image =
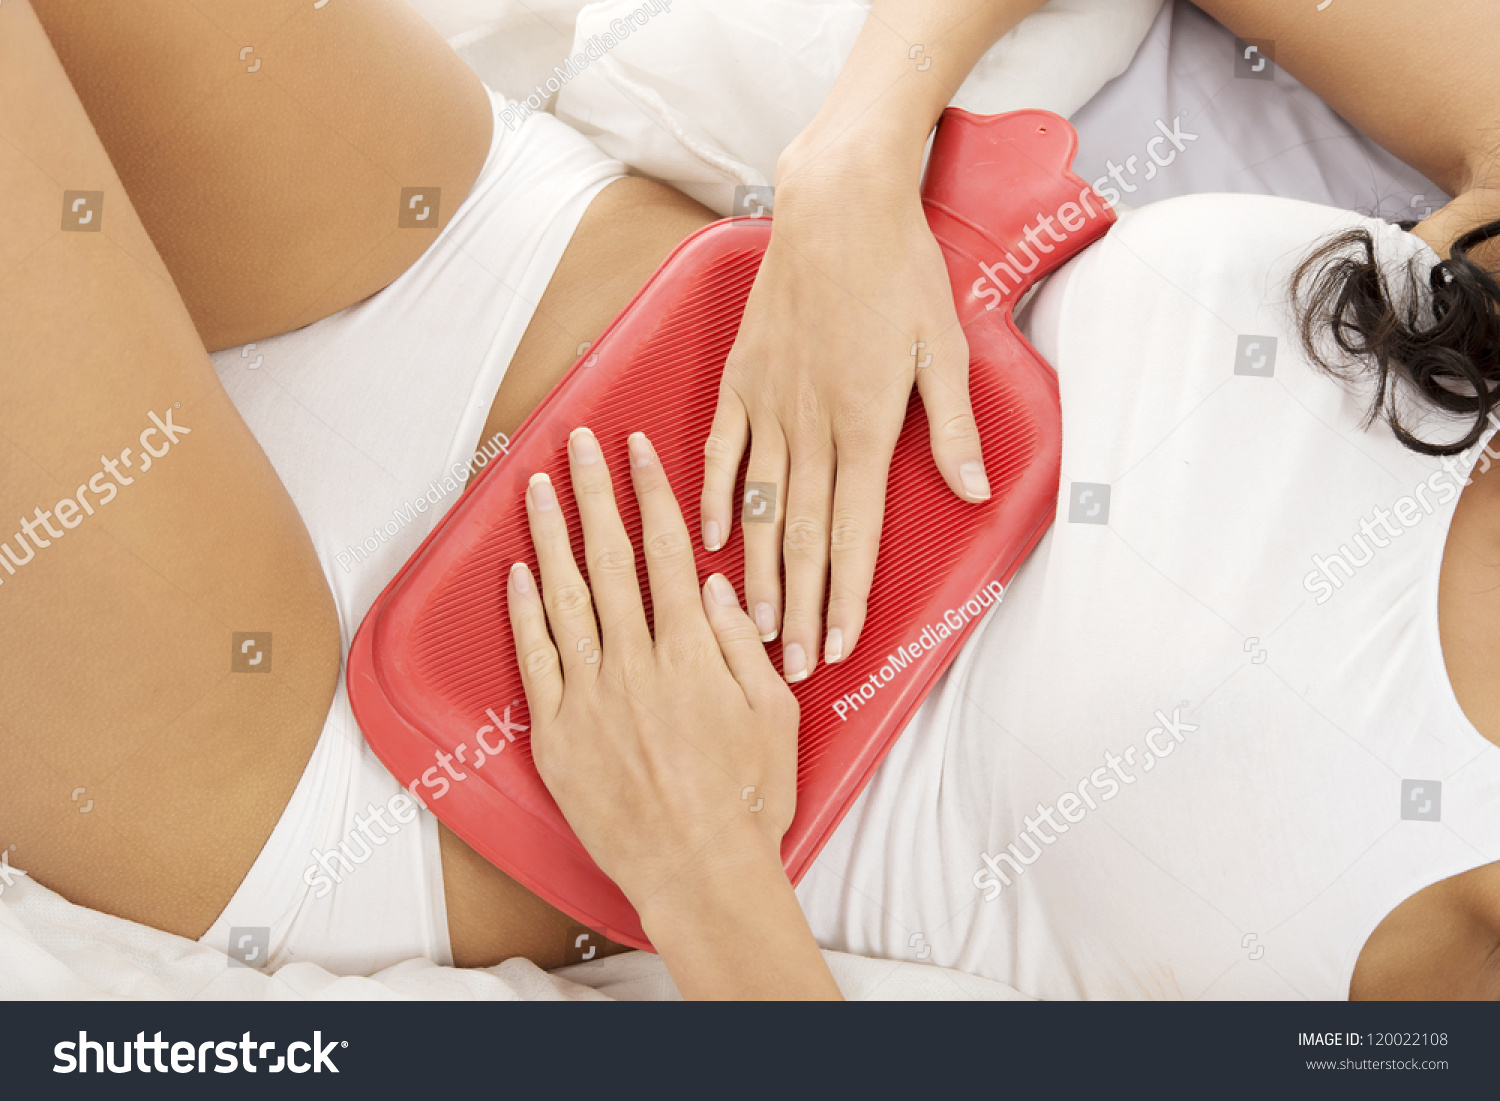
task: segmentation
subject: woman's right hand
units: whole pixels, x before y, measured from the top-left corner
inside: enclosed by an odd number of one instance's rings
[[[726,578],[715,574],[700,591],[690,537],[664,471],[643,434],[629,438],[631,472],[642,518],[642,535],[653,606],[655,638],[647,625],[632,546],[618,514],[609,471],[593,434],[580,428],[569,439],[571,478],[582,524],[590,584],[579,573],[558,499],[546,475],[534,475],[526,499],[541,575],[541,593],[524,563],[513,565],[507,587],[511,621],[531,718],[532,753],[540,774],[583,846],[632,903],[684,996],[751,997],[839,996],[782,869],[779,845],[795,811],[798,708]]]

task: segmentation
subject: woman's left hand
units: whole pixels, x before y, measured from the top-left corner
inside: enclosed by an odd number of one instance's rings
[[[713,427],[705,447],[705,475],[701,511],[703,544],[712,551],[726,544],[737,518],[734,490],[741,458],[750,450],[746,480],[771,487],[745,503],[746,601],[763,639],[781,634],[783,674],[792,683],[812,673],[820,650],[829,663],[849,656],[863,628],[881,535],[888,470],[915,382],[924,406],[934,461],[947,486],[964,501],[986,501],[990,491],[968,389],[968,347],[957,318],[945,261],[927,223],[919,192],[924,146],[939,117],[984,51],[1043,0],[988,0],[980,4],[943,0],[872,0],[863,26],[823,106],[777,161],[772,235],[724,371]],[[826,594],[827,630],[820,630]]]
[[[755,997],[838,996],[781,864],[780,843],[795,811],[798,705],[777,674],[729,582],[716,573],[700,591],[691,540],[666,476],[647,438],[636,433],[627,441],[653,607],[654,638],[639,593],[635,553],[616,508],[611,475],[594,435],[579,428],[568,443],[573,488],[582,523],[589,580],[586,584],[573,557],[566,520],[547,476],[535,475],[526,495],[531,531],[541,571],[541,594],[525,564],[513,565],[507,590],[512,626],[531,718],[532,753],[539,772],[583,846],[630,900],[685,996]]]
[[[747,483],[768,483],[766,523],[744,523],[746,602],[764,639],[781,634],[783,674],[793,684],[811,673],[819,657],[835,663],[853,651],[864,625],[882,529],[888,471],[914,383],[921,393],[936,467],[953,492],[970,502],[988,499],[989,488],[968,390],[968,346],[957,317],[944,258],[926,220],[918,188],[920,155],[877,155],[873,145],[859,149],[851,161],[838,152],[825,152],[816,171],[796,167],[797,148],[785,155],[777,177],[793,181],[777,188],[772,235],[722,377],[716,414],[707,446],[702,509],[704,546],[722,546],[735,520],[733,493],[742,455],[749,444]],[[827,579],[827,633],[820,630]]]

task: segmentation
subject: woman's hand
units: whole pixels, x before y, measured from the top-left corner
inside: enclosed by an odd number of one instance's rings
[[[781,864],[779,846],[795,810],[798,709],[725,577],[715,574],[700,591],[689,534],[662,468],[644,435],[629,438],[630,469],[642,516],[642,534],[654,614],[654,640],[643,610],[633,549],[616,508],[610,473],[592,433],[579,428],[568,445],[573,487],[581,518],[591,587],[585,584],[572,554],[565,520],[547,476],[533,477],[526,499],[541,575],[541,594],[525,564],[512,566],[507,597],[531,717],[533,755],[541,776],[585,848],[630,900],[685,996],[833,996],[838,993],[808,930]]]
[[[794,684],[813,670],[821,642],[825,661],[834,662],[851,653],[863,628],[883,522],[887,473],[915,381],[927,415],[934,459],[949,488],[968,501],[986,500],[989,490],[968,393],[968,346],[957,319],[945,263],[923,213],[916,175],[920,156],[878,167],[865,146],[853,164],[832,153],[818,171],[780,172],[793,180],[777,189],[772,236],[723,375],[707,456],[702,508],[704,545],[721,546],[735,517],[733,492],[748,436],[751,452],[745,481],[775,485],[773,522],[745,523],[746,599],[762,639],[773,639],[781,623],[783,676]],[[819,634],[827,580],[827,635]],[[785,614],[779,580],[785,559]]]
[[[750,455],[746,480],[775,487],[745,502],[764,511],[744,526],[747,605],[764,640],[781,632],[783,675],[791,683],[812,672],[821,640],[825,661],[836,662],[852,653],[864,624],[882,526],[889,465],[915,380],[926,413],[934,460],[947,485],[965,501],[984,501],[990,492],[968,393],[968,347],[957,320],[943,256],[927,225],[919,194],[922,151],[937,118],[984,51],[1042,0],[990,0],[978,5],[947,0],[874,0],[859,36],[818,115],[778,159],[772,235],[723,377],[714,424],[708,439],[701,510],[703,543],[710,551],[724,545],[736,516],[733,486],[748,443]],[[826,594],[827,632],[819,638]]]

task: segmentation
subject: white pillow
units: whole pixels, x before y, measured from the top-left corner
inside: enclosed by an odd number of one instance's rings
[[[589,60],[564,81],[554,75],[556,115],[596,141],[602,149],[643,174],[662,179],[724,215],[731,211],[735,186],[773,183],[776,159],[822,104],[866,17],[867,5],[847,0],[605,0],[580,10],[571,51]],[[953,99],[953,104],[984,113],[1039,106],[1067,116],[1079,108],[1110,79],[1126,69],[1163,0],[1051,0],[991,48]]]
[[[868,4],[850,0],[611,0],[588,5],[569,0],[411,0],[491,87],[509,97],[554,112],[638,172],[664,180],[725,215],[731,211],[734,186],[772,183],[776,158],[822,104],[867,15]],[[952,102],[983,113],[1038,106],[1069,116],[1129,63],[1163,0],[1051,0],[987,52]],[[516,109],[506,121],[516,125],[529,107]],[[569,65],[575,54],[587,65]]]

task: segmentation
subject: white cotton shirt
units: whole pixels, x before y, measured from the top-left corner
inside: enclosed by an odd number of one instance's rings
[[[1500,751],[1465,719],[1447,680],[1436,620],[1438,577],[1459,483],[1475,456],[1445,462],[1403,449],[1383,421],[1364,429],[1370,388],[1343,386],[1304,359],[1286,297],[1289,273],[1317,242],[1342,229],[1365,226],[1393,278],[1411,261],[1423,276],[1437,258],[1420,240],[1390,224],[1315,204],[1260,196],[1198,195],[1127,212],[1109,234],[1040,287],[1024,322],[1028,336],[1060,375],[1064,435],[1058,518],[903,735],[797,891],[821,944],[850,952],[919,960],[981,974],[1042,998],[1343,998],[1368,934],[1397,904],[1431,882],[1500,858]]]

